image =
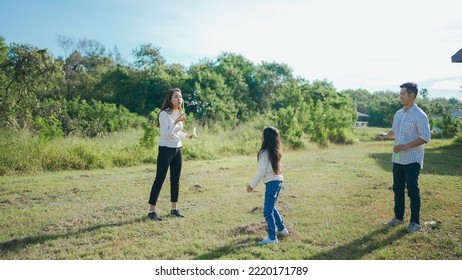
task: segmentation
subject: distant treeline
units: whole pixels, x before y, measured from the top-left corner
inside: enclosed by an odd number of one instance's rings
[[[284,140],[294,148],[302,145],[302,138],[323,145],[330,143],[350,143],[354,140],[353,129],[358,111],[369,115],[368,121],[370,126],[390,127],[396,109],[401,108],[398,92],[369,92],[364,89],[337,91],[332,83],[325,80],[310,80],[300,77],[295,77],[289,65],[273,62],[253,63],[241,55],[233,53],[223,53],[214,60],[205,59],[188,67],[178,64],[170,64],[161,56],[160,48],[145,43],[133,51],[134,62],[126,63],[116,48],[110,51],[97,41],[84,39],[76,40],[60,36],[57,41],[65,57],[55,57],[46,50],[27,44],[6,43],[4,38],[0,36],[0,128],[27,130],[33,131],[45,139],[70,136],[93,137],[127,129],[131,127],[145,127],[152,122],[153,112],[159,108],[168,89],[174,87],[181,87],[185,101],[188,119],[205,126],[217,126],[228,130],[264,115],[269,124],[276,125],[284,136]],[[459,131],[460,122],[450,115],[454,109],[462,108],[462,104],[456,99],[429,99],[427,90],[422,89],[418,104],[430,115],[432,126],[438,126],[445,136],[452,137]]]

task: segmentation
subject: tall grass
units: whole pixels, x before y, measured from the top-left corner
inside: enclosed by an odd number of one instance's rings
[[[108,135],[104,137],[88,138],[56,138],[52,140],[46,140],[28,132],[2,130],[0,137],[0,175],[19,173],[30,173],[46,171],[75,170],[103,169],[113,167],[124,167],[156,162],[157,153],[157,139],[152,140],[156,143],[150,147],[140,145],[140,141],[143,136],[143,130],[133,129]],[[258,122],[238,127],[227,132],[218,127],[197,127],[197,133],[200,139],[184,140],[183,153],[185,160],[214,159],[224,156],[235,155],[246,155],[250,153],[255,153],[256,149],[260,144],[259,139],[262,125]]]
[[[71,137],[46,140],[29,132],[5,130],[0,131],[0,175],[34,173],[48,171],[79,170],[102,169],[114,167],[125,167],[143,164],[155,163],[157,156],[157,138],[152,140],[155,144],[147,146],[141,144],[144,133],[142,129],[131,129],[126,131],[110,134],[104,137],[88,138],[79,138]],[[204,127],[197,127],[198,139],[188,139],[183,141],[183,155],[185,160],[216,159],[226,156],[244,155],[255,154],[260,145],[260,137],[262,129],[268,125],[263,117],[237,127],[231,130],[223,130],[220,126]],[[355,128],[356,141],[373,141],[376,134],[385,131],[381,128]],[[301,137],[304,142],[302,150],[308,151],[316,148],[315,144],[307,143],[306,137]],[[187,129],[192,132],[192,124]],[[288,150],[288,144],[283,146]],[[438,143],[437,139],[431,144]]]
[[[85,170],[97,168],[106,168],[116,166],[131,166],[149,161],[145,159],[153,158],[154,151],[147,150],[143,151],[137,149],[137,142],[142,132],[137,130],[131,130],[120,133],[113,134],[104,138],[58,138],[48,141],[30,133],[17,131],[2,131],[0,138],[0,170],[1,174],[19,173],[28,173],[42,171],[77,170]]]

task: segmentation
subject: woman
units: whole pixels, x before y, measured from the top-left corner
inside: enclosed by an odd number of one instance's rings
[[[160,133],[157,162],[156,176],[151,189],[149,201],[149,211],[147,217],[150,219],[159,221],[162,220],[157,214],[155,210],[157,200],[167,173],[170,166],[171,204],[172,202],[170,214],[175,217],[184,217],[177,208],[179,192],[179,183],[182,166],[182,145],[181,138],[192,138],[192,134],[188,134],[182,131],[186,118],[181,106],[183,102],[181,91],[179,88],[172,88],[168,93],[164,100],[161,110],[158,117],[158,124],[160,127]]]

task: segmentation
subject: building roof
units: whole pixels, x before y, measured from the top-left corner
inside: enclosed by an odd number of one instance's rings
[[[452,56],[452,60],[453,64],[455,62],[462,63],[462,49],[460,49],[457,53]]]

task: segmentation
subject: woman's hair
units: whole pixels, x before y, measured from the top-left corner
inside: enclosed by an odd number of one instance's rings
[[[281,138],[278,129],[273,127],[268,127],[263,130],[263,139],[261,147],[257,155],[257,160],[258,160],[262,152],[266,150],[273,170],[275,174],[281,174],[282,170],[281,164],[282,150]]]
[[[177,92],[181,93],[181,92],[180,88],[172,88],[171,90],[170,88],[165,98],[161,107],[161,112],[165,110],[169,114],[171,114],[173,110],[173,106],[171,100],[174,93]],[[183,113],[182,107],[181,105],[179,109],[180,113]],[[159,126],[159,115],[157,119],[157,123]],[[160,116],[160,113],[159,114]]]

